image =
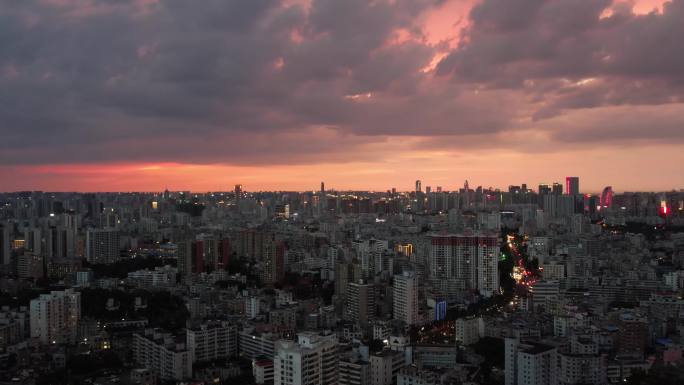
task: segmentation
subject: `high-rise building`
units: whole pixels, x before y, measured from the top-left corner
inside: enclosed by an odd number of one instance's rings
[[[415,273],[411,271],[406,271],[401,274],[395,275],[393,283],[393,318],[404,322],[408,325],[415,325],[418,321],[418,282]]]
[[[599,352],[599,346],[598,342],[588,336],[576,335],[572,335],[569,348],[562,349],[557,355],[557,373],[556,377],[559,385],[573,385],[578,384],[599,385],[608,383],[606,355]]]
[[[568,195],[558,195],[554,194],[552,195],[547,195],[543,197],[543,204],[544,210],[550,217],[554,218],[558,218],[567,217],[571,215],[575,212],[575,200],[574,196]]]
[[[241,199],[242,195],[242,186],[241,184],[237,184],[234,186],[234,190],[235,200],[238,201]]]
[[[607,209],[611,207],[612,206],[613,198],[613,191],[611,186],[608,186],[603,189],[600,199],[600,205],[601,209]]]
[[[535,343],[522,343],[519,338],[505,338],[505,385],[548,385],[556,383],[557,366],[556,347]]]
[[[572,177],[568,176],[567,178],[566,176],[566,194],[569,195],[576,195],[580,194],[579,187],[579,177]]]
[[[346,319],[354,322],[365,323],[369,322],[375,319],[375,293],[373,284],[350,282],[348,285],[346,293],[347,300]]]
[[[471,195],[471,191],[469,187],[469,183],[468,180],[465,180],[464,185],[464,187],[462,191],[463,195],[463,207],[469,207],[472,202]]]
[[[332,385],[338,383],[338,363],[337,340],[336,335],[332,334],[324,335],[306,332],[298,335],[297,341],[281,340],[276,343],[274,361],[274,385]]]
[[[120,238],[119,231],[114,229],[88,229],[86,237],[86,259],[92,263],[111,263],[116,261],[119,259],[120,249],[119,250]]]
[[[484,330],[483,318],[471,316],[472,317],[460,317],[455,322],[455,337],[456,341],[464,345],[468,345],[473,344],[479,341],[481,330]]]
[[[362,279],[363,273],[361,266],[356,263],[338,262],[335,266],[335,294],[342,303],[346,305],[347,291],[350,282],[358,282]]]
[[[41,254],[42,247],[41,230],[40,228],[28,228],[24,230],[25,250],[32,252],[36,254]]]
[[[245,313],[247,318],[250,319],[256,318],[260,313],[260,302],[259,297],[252,296],[245,299]]]
[[[185,239],[178,242],[177,247],[177,264],[179,272],[183,278],[187,279],[193,274],[197,274],[217,270],[227,270],[232,252],[232,244],[228,238],[217,238],[208,236],[206,237],[197,237],[200,239]]]
[[[247,327],[239,332],[239,344],[240,356],[250,359],[255,359],[263,356],[270,359],[274,356],[275,346],[280,337],[274,333],[262,333],[258,331],[253,327]]]
[[[192,241],[188,240],[177,242],[177,265],[179,273],[182,278],[187,278],[191,276],[192,272]]]
[[[264,285],[272,285],[279,282],[284,278],[285,272],[284,264],[285,252],[285,245],[281,242],[269,241],[263,248],[263,259],[262,268],[260,276],[261,283]]]
[[[26,252],[17,257],[17,275],[21,278],[32,278],[36,279],[43,278],[45,274],[44,269],[43,256],[34,253]]]
[[[75,343],[78,329],[78,325],[81,315],[81,294],[71,289],[67,289],[63,291],[53,291],[49,294],[43,294],[30,302],[30,334],[32,338],[38,338],[42,344]]]
[[[273,384],[274,380],[274,365],[272,360],[268,359],[253,359],[252,362],[252,371],[255,382],[258,385]]]
[[[431,371],[421,370],[414,366],[401,369],[397,376],[397,385],[436,385],[441,383],[438,373]]]
[[[11,233],[9,224],[0,224],[0,263],[3,265],[9,265],[11,262],[11,241],[10,237]]]
[[[190,378],[192,374],[192,360],[190,351],[186,347],[185,342],[178,339],[169,333],[165,333],[159,329],[146,329],[143,334],[133,333],[133,358],[138,364],[147,368],[156,374],[157,377],[163,380],[174,380],[179,381],[185,379]]]
[[[232,253],[232,249],[231,244],[229,238],[222,238],[218,243],[218,254],[217,263],[214,269],[221,269],[227,271],[230,263],[230,258]]]
[[[390,385],[394,383],[399,371],[406,365],[404,353],[400,351],[392,350],[383,350],[383,351],[371,354],[370,359],[372,385]]]
[[[65,228],[58,226],[52,226],[47,229],[45,242],[46,250],[46,257],[49,259],[63,259],[67,257],[67,249],[69,248],[67,245],[69,241],[67,238],[68,233]],[[72,244],[71,248],[73,251],[73,237],[69,237]],[[118,257],[118,247],[117,249],[117,259]]]
[[[617,343],[617,351],[620,355],[627,356],[631,356],[635,358],[642,358],[644,353],[648,336],[648,321],[644,318],[640,318],[634,314],[630,313],[625,313],[620,315],[618,336]]]
[[[555,182],[554,182],[552,186],[552,193],[555,195],[559,195],[563,194],[563,185],[559,183]]]
[[[498,258],[499,252],[499,240],[497,236],[489,235],[469,235],[442,234],[431,236],[429,263],[430,276],[435,279],[454,280],[465,290],[478,290],[482,295],[491,296],[499,290]]]
[[[421,181],[422,180],[416,180],[415,185],[415,192],[417,193],[422,192]]]
[[[362,357],[357,351],[353,351],[339,358],[339,376],[338,385],[372,385],[371,376],[371,371],[370,364],[367,359],[369,357]]]
[[[236,356],[238,351],[237,342],[238,331],[236,326],[224,321],[204,323],[195,328],[186,329],[186,343],[191,356],[192,362],[203,362],[212,361],[221,358],[227,358]]]
[[[540,183],[538,187],[538,195],[540,195],[540,196],[549,194],[553,191],[552,190],[551,186],[545,183]]]

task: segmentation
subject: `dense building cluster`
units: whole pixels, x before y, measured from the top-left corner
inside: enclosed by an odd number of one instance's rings
[[[39,384],[68,383],[217,383],[293,385],[432,385],[465,384],[547,385],[612,384],[643,379],[667,368],[681,370],[684,326],[684,191],[615,193],[608,186],[599,194],[581,193],[579,177],[567,177],[565,183],[511,186],[506,190],[468,186],[453,191],[417,184],[414,192],[335,191],[324,188],[307,192],[247,192],[239,184],[230,192],[94,193],[17,192],[0,194],[0,383]]]

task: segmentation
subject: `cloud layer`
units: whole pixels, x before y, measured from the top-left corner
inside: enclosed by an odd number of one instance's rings
[[[452,0],[344,0],[279,1],[175,0],[0,0],[0,161],[6,169],[61,164],[185,164],[233,166],[320,165],[366,162],[402,168],[411,158],[475,156],[480,151],[526,155],[548,153],[549,149],[572,156],[572,151],[612,147],[623,151],[616,161],[629,159],[629,149],[641,146],[681,145],[684,138],[684,22],[684,0],[667,1],[659,12],[635,13],[633,4],[603,0],[482,0],[461,14],[453,12]],[[439,19],[456,26],[436,37],[431,26]],[[673,184],[684,184],[680,175]]]

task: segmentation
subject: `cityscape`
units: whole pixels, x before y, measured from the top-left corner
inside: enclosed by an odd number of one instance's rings
[[[568,176],[562,182],[512,185],[504,190],[469,186],[468,180],[456,191],[415,183],[415,191],[335,191],[321,182],[318,190],[302,192],[252,192],[238,183],[232,191],[200,193],[167,190],[157,193],[56,193],[29,191],[0,194],[2,284],[0,341],[2,372],[8,383],[102,383],[161,384],[184,383],[425,385],[440,384],[596,384],[680,381],[684,303],[684,190],[665,192],[614,192],[609,185],[599,194],[582,194],[580,177]]]
[[[0,385],[684,385],[684,0],[0,0]]]

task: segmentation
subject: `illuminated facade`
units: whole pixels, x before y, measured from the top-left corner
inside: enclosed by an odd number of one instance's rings
[[[601,209],[608,208],[612,207],[613,197],[613,191],[611,186],[606,186],[603,190],[601,195],[600,202]]]

